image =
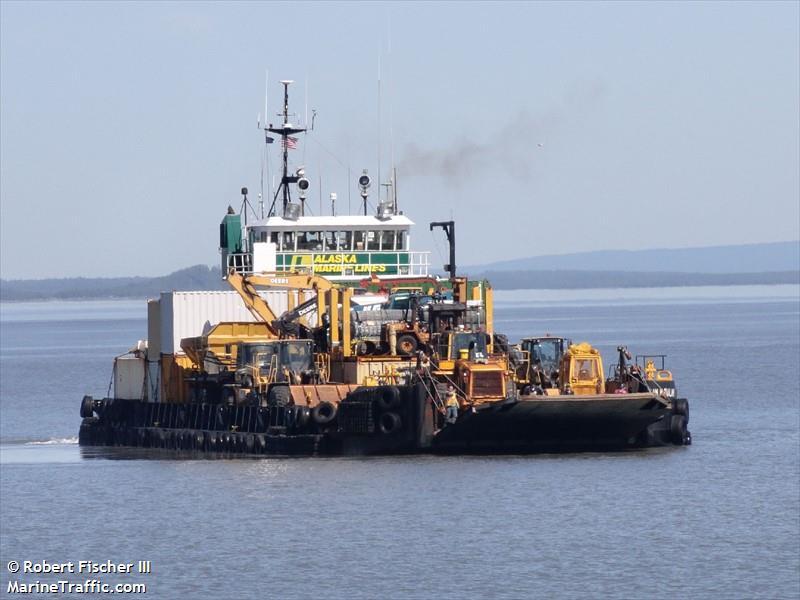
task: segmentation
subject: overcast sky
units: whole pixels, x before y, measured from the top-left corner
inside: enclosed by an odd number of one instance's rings
[[[241,206],[240,187],[249,186],[253,200],[260,189],[263,137],[256,128],[257,114],[264,112],[265,70],[270,69],[270,112],[277,123],[279,79],[294,79],[291,101],[301,120],[316,109],[315,128],[292,153],[293,165],[304,164],[312,182],[310,210],[328,212],[328,194],[338,192],[340,212],[359,198],[354,181],[364,167],[386,179],[391,165],[397,166],[399,207],[418,224],[412,237],[415,248],[432,250],[435,265],[446,261],[444,236],[428,233],[428,221],[456,218],[459,264],[588,250],[678,247],[794,240],[800,238],[800,63],[800,3],[390,3],[50,3],[0,3],[0,221],[2,278],[157,275],[195,264],[217,264],[218,224],[228,205]]]

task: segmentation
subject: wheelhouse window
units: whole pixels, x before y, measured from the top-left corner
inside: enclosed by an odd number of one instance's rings
[[[374,251],[380,250],[380,239],[379,232],[371,231],[367,232],[367,250]]]
[[[270,235],[270,242],[271,242],[277,245],[275,246],[280,246],[280,233],[278,232],[272,232]]]
[[[353,249],[357,251],[362,251],[366,249],[366,231],[354,231],[353,234],[353,238],[354,244]]]
[[[293,231],[286,231],[288,232],[283,232],[283,236],[281,248],[282,251],[295,251],[295,236]]]
[[[337,251],[337,232],[331,231],[327,231],[323,232],[324,244],[324,249],[327,251]]]
[[[405,231],[397,231],[396,240],[396,250],[406,250],[407,236]]]
[[[321,232],[315,231],[313,232],[299,232],[297,238],[297,251],[321,251],[323,242]]]
[[[381,232],[381,250],[394,250],[395,236],[395,230],[390,230]]]
[[[352,232],[348,231],[340,231],[335,233],[337,237],[338,241],[338,251],[348,251],[352,250]]]

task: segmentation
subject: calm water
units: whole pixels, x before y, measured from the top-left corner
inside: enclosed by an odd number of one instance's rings
[[[800,290],[794,286],[665,290],[497,293],[497,327],[512,338],[549,332],[595,343],[609,360],[616,345],[625,342],[634,353],[667,353],[681,392],[690,399],[694,446],[611,454],[449,458],[175,460],[168,457],[131,460],[77,447],[78,407],[83,393],[105,394],[111,374],[111,360],[146,335],[144,302],[110,302],[18,304],[0,306],[0,596],[6,593],[9,580],[54,582],[64,578],[76,582],[93,577],[110,584],[135,580],[148,584],[147,597],[516,598],[800,598]],[[110,561],[151,560],[152,573],[145,575],[9,575],[7,561]]]

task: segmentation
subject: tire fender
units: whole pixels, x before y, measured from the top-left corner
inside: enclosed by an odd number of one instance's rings
[[[83,418],[91,418],[94,413],[94,405],[93,398],[87,395],[83,397],[80,408],[80,416]]]
[[[320,425],[328,424],[335,419],[337,412],[336,404],[326,401],[321,402],[312,409],[311,415],[314,422]]]
[[[377,396],[377,406],[383,411],[387,411],[398,406],[400,403],[400,390],[395,386],[382,386],[376,390]]]
[[[670,423],[670,438],[673,444],[678,445],[684,445],[687,432],[686,421],[686,417],[682,415],[672,415]]]
[[[686,422],[689,423],[689,403],[687,399],[683,398],[678,398],[673,401],[673,412],[678,415],[682,415],[686,418]]]
[[[399,431],[402,427],[402,421],[399,415],[393,412],[386,412],[380,416],[378,424],[380,430],[382,434],[389,435]]]

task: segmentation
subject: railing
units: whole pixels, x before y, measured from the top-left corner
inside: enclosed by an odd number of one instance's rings
[[[430,252],[408,252],[409,258],[409,266],[411,271],[410,275],[415,276],[426,276],[429,274],[430,258]]]
[[[357,280],[369,277],[373,273],[380,277],[425,277],[429,276],[430,252],[425,251],[415,252],[409,251],[379,252],[361,251],[356,254],[366,258],[366,262],[354,263],[347,261],[354,253],[333,253],[329,252],[311,253],[278,253],[285,258],[290,256],[294,259],[292,264],[276,265],[276,271],[291,270],[306,270],[322,276],[340,279],[350,279]],[[242,275],[253,274],[252,254],[248,253],[227,254],[227,269],[233,268]],[[377,260],[373,262],[374,255],[393,254],[397,256],[396,261]],[[317,262],[317,256],[325,258]]]
[[[227,254],[227,266],[226,271],[223,275],[223,278],[232,266],[239,273],[243,275],[248,274],[252,274],[252,254],[248,253],[237,253],[233,254]]]
[[[327,383],[330,377],[330,353],[314,353],[314,361],[317,372],[319,375],[320,382]]]

